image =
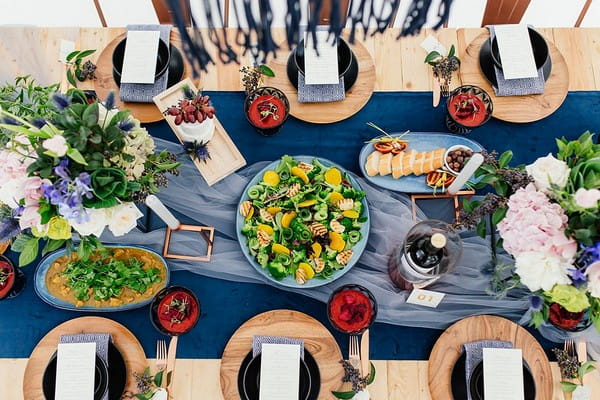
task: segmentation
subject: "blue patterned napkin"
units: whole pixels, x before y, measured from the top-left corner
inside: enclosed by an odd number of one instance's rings
[[[505,79],[502,70],[493,63],[497,82],[497,86],[492,86],[497,96],[516,96],[523,95],[540,94],[544,93],[544,86],[545,82],[543,70],[542,68],[538,69],[538,76],[533,78],[511,79]],[[490,42],[495,36],[494,26],[488,26],[490,33]]]
[[[152,84],[126,83],[121,83],[120,88],[120,100],[127,102],[153,103],[153,97],[167,89],[168,75],[168,68],[164,75],[159,78]],[[160,30],[160,39],[169,45],[170,35],[172,25],[128,25],[126,30],[141,31],[151,31]]]
[[[483,360],[483,348],[505,348],[509,349],[514,347],[511,342],[492,340],[482,340],[480,341],[471,342],[463,344],[463,347],[466,354],[465,369],[468,400],[472,400],[469,381],[474,368]]]
[[[339,84],[325,84],[309,85],[305,83],[305,78],[303,74],[299,72],[298,75],[298,101],[301,103],[328,102],[340,101],[345,99],[344,77],[341,77]]]
[[[91,333],[82,334],[62,335],[60,338],[60,343],[96,343],[96,354],[106,363],[107,367],[109,362],[108,357],[108,350],[109,344],[112,340],[111,334]],[[103,400],[108,400],[108,391],[102,399]]]
[[[285,337],[261,336],[254,336],[253,339],[252,349],[253,351],[253,357],[258,356],[262,351],[262,343],[273,344],[294,344],[300,346],[300,353],[301,359],[304,359],[304,341],[300,339],[289,338]]]

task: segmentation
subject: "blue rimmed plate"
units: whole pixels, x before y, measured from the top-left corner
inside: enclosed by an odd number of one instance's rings
[[[250,253],[247,244],[247,239],[241,232],[244,225],[244,218],[238,211],[236,214],[236,228],[237,238],[242,251],[249,262],[257,271],[271,281],[282,286],[298,288],[310,288],[322,286],[330,283],[338,279],[348,272],[357,262],[365,249],[369,234],[370,226],[370,216],[366,197],[362,199],[362,203],[367,221],[361,224],[361,240],[352,247],[353,254],[349,262],[343,269],[335,271],[330,279],[315,279],[307,280],[305,284],[298,284],[292,276],[287,276],[279,281],[272,277],[266,268],[262,268]],[[307,156],[291,156],[294,160],[309,163],[316,159],[324,165],[328,167],[335,167],[348,176],[351,185],[358,190],[363,190],[358,183],[343,167],[331,161],[319,157]],[[243,193],[239,202],[237,210],[243,201],[249,200],[247,192],[250,187],[260,182],[263,176],[266,171],[275,169],[281,161],[280,159],[269,164],[259,172],[255,176],[244,189]]]
[[[36,269],[34,276],[34,288],[36,293],[43,301],[52,306],[61,309],[76,311],[91,312],[112,312],[129,310],[143,307],[151,302],[154,296],[142,301],[116,306],[99,307],[93,306],[85,306],[77,307],[73,304],[57,297],[50,293],[46,284],[46,275],[53,262],[66,254],[66,249],[61,249],[45,256],[40,262]],[[157,257],[161,262],[164,269],[165,277],[161,285],[155,292],[157,293],[168,285],[170,278],[170,272],[167,264],[163,257],[151,249],[142,246],[132,245],[124,245],[112,244],[104,247],[108,248],[131,248],[140,249],[149,253]]]
[[[394,191],[407,193],[426,194],[431,194],[433,189],[427,185],[425,179],[426,175],[417,176],[412,174],[394,180],[391,175],[383,176],[377,175],[372,177],[367,175],[365,165],[367,158],[374,150],[372,143],[367,143],[361,150],[359,157],[359,165],[364,178],[368,181],[380,187]],[[451,134],[439,133],[410,132],[402,138],[408,141],[408,151],[413,149],[419,152],[424,152],[434,150],[438,148],[449,148],[455,145],[463,145],[469,147],[475,152],[480,152],[484,148],[478,143],[465,137]],[[396,137],[402,133],[394,133],[389,136]],[[438,193],[443,192],[438,189]]]

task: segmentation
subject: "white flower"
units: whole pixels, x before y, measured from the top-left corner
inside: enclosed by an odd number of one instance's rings
[[[110,214],[110,219],[108,225],[108,227],[114,236],[123,236],[137,226],[137,219],[143,216],[139,209],[132,203],[125,203],[120,205],[113,207],[108,210]]]
[[[82,236],[86,236],[93,235],[99,238],[104,230],[104,229],[107,224],[108,220],[105,209],[87,209],[86,207],[85,212],[89,217],[88,221],[83,223],[78,223],[75,221],[70,221],[73,228]]]
[[[68,147],[66,141],[64,137],[60,135],[56,135],[51,138],[44,140],[42,144],[43,148],[52,152],[56,154],[57,157],[63,157],[67,153]]]
[[[525,167],[526,171],[533,179],[538,190],[548,193],[551,189],[551,184],[557,185],[559,189],[563,189],[566,185],[570,174],[570,169],[565,162],[557,159],[550,153],[545,157],[540,157],[532,164]]]
[[[545,252],[528,251],[518,255],[515,260],[516,272],[521,277],[521,282],[529,288],[533,292],[542,289],[549,292],[555,284],[571,284],[567,270],[571,265],[562,258]]]
[[[0,202],[1,202],[13,209],[19,206],[19,201],[24,198],[25,194],[25,182],[27,178],[25,177],[21,178],[11,179],[0,185]]]
[[[116,108],[114,108],[107,113],[107,111],[103,104],[99,104],[98,115],[98,125],[102,126],[103,127],[111,121],[113,117],[117,114],[119,110]]]
[[[587,288],[590,293],[593,297],[600,298],[600,261],[596,261],[590,265],[586,268],[587,282]]]
[[[595,188],[593,189],[578,188],[574,195],[574,200],[577,205],[583,208],[594,208],[598,207],[598,201],[600,201],[600,190]]]

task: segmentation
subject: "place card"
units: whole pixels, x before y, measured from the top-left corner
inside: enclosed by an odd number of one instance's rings
[[[425,40],[422,41],[420,45],[423,48],[429,53],[433,51],[436,51],[442,55],[446,55],[447,54],[447,50],[444,45],[437,40],[434,36],[430,35],[428,35]]]
[[[263,343],[261,355],[260,385],[259,396],[259,400],[298,400],[299,395],[300,351],[300,345],[282,344],[271,344]]]
[[[121,77],[121,83],[154,83],[159,41],[160,31],[133,31],[131,30],[127,32],[127,39],[125,48],[123,66]]]
[[[432,308],[437,308],[437,307],[445,296],[445,294],[443,293],[428,290],[420,289],[415,288],[411,293],[405,302],[412,304],[420,305]]]
[[[57,358],[55,400],[94,400],[94,391],[96,348],[96,343],[58,343]]]
[[[304,56],[305,64],[305,82],[307,85],[324,84],[339,84],[339,79],[337,49],[337,44],[332,44],[328,31],[316,31],[317,43],[317,49],[314,48],[312,35],[309,32],[305,33],[305,43]]]
[[[537,77],[538,75],[532,47],[527,26],[522,24],[509,24],[505,25],[494,25],[494,31],[498,45],[499,52],[502,64],[502,71],[505,79],[515,79]]]
[[[522,353],[521,349],[489,348],[483,348],[484,391],[484,398],[487,400],[524,400],[523,368]]]
[[[66,57],[75,50],[75,42],[68,40],[64,40],[64,39],[60,41],[59,56],[59,61],[63,63],[67,63]]]

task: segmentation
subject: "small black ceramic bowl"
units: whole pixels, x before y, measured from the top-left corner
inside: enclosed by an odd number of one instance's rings
[[[539,70],[548,61],[549,55],[549,49],[548,45],[543,36],[532,28],[528,28],[529,34],[530,39],[535,60],[536,64],[536,68]],[[491,43],[491,53],[492,59],[494,63],[498,68],[502,69],[502,65],[499,51],[498,44],[496,37],[495,36]]]
[[[348,43],[341,37],[338,44],[338,70],[339,78],[344,78],[345,91],[348,91],[355,83],[357,79],[359,70],[358,62]],[[304,50],[304,39],[298,45],[291,53],[288,59],[286,69],[287,75],[294,87],[298,88],[298,74],[305,74],[305,61],[303,51],[298,51],[298,49]]]
[[[159,40],[155,76],[155,80],[159,78],[165,74],[169,67],[170,59],[170,54],[169,47],[163,40]],[[113,73],[120,81],[124,58],[126,44],[127,38],[125,38],[119,42],[115,48],[112,55]]]

